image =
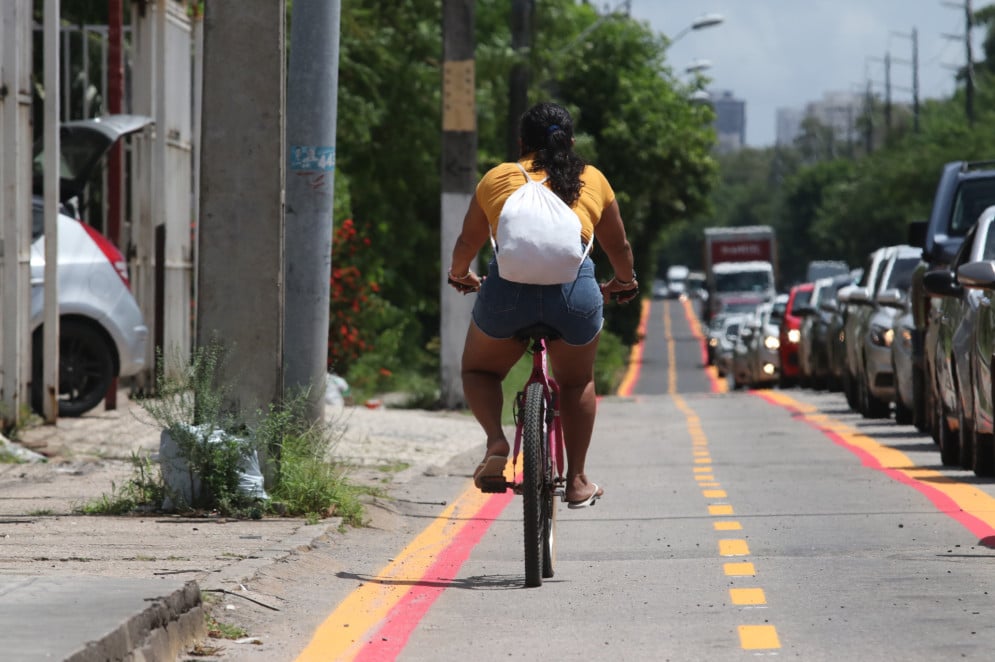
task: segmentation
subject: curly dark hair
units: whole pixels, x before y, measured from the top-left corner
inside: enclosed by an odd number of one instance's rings
[[[573,121],[568,111],[561,106],[548,102],[542,102],[535,105],[525,112],[520,121],[521,156],[534,153],[532,172],[545,171],[548,176],[551,189],[566,203],[571,206],[578,200],[582,186],[580,176],[587,164],[573,152]]]

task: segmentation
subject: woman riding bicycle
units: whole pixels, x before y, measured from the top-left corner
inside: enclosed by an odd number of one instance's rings
[[[585,462],[597,412],[593,367],[603,319],[603,303],[614,294],[622,302],[632,298],[638,293],[633,257],[613,190],[603,174],[574,153],[573,120],[565,108],[552,103],[539,103],[527,111],[520,120],[520,164],[538,180],[548,176],[545,184],[575,212],[581,221],[581,240],[586,244],[596,238],[612,265],[616,277],[601,286],[596,281],[592,259],[585,258],[574,281],[560,285],[531,285],[502,280],[495,260],[490,261],[487,277],[482,279],[469,267],[496,228],[505,200],[523,184],[523,172],[516,163],[503,163],[490,170],[479,182],[464,219],[461,233],[456,241],[448,274],[451,285],[465,293],[479,288],[462,356],[462,383],[467,404],[487,435],[485,456],[473,475],[478,489],[484,479],[503,476],[510,447],[501,423],[503,403],[502,382],[527,349],[527,342],[516,337],[517,332],[541,322],[550,327],[560,336],[548,343],[549,360],[560,391],[560,410],[567,456],[566,499],[571,507],[591,506],[604,490],[585,476]]]

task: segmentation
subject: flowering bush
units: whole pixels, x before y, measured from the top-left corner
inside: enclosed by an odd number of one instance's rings
[[[376,330],[371,327],[373,309],[378,306],[370,301],[379,291],[379,287],[373,277],[377,270],[370,239],[358,230],[352,219],[346,219],[334,230],[332,250],[332,266],[330,288],[330,306],[328,356],[329,368],[343,375],[360,356],[373,349],[372,340]]]

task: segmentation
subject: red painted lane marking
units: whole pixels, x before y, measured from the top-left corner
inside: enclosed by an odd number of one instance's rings
[[[846,438],[834,430],[827,428],[808,418],[805,412],[796,405],[780,401],[765,392],[752,392],[757,396],[772,404],[783,408],[797,415],[807,424],[823,433],[838,445],[846,449],[858,457],[864,466],[880,471],[891,478],[920,492],[942,513],[949,516],[964,526],[984,544],[986,538],[995,537],[995,528],[978,517],[964,510],[953,498],[933,485],[919,481],[900,470],[883,466],[878,458],[871,453],[850,443]]]
[[[386,616],[382,626],[376,630],[353,659],[359,661],[381,662],[394,659],[401,653],[412,633],[439,595],[453,583],[461,567],[491,525],[501,514],[514,497],[511,491],[490,497],[459,531],[433,564],[427,569],[417,584],[411,587]]]

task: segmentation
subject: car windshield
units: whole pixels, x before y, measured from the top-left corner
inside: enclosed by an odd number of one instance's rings
[[[795,294],[794,300],[792,305],[793,309],[796,309],[807,306],[811,300],[812,290],[798,290]]]
[[[901,258],[896,260],[888,280],[887,288],[906,291],[911,287],[912,275],[919,262],[919,258]]]
[[[995,204],[995,186],[992,179],[979,179],[963,181],[958,190],[954,206],[951,213],[949,234],[953,236],[963,236],[976,221],[985,208]]]
[[[755,302],[731,302],[724,305],[723,308],[723,312],[730,313],[744,313],[753,312],[756,308],[758,304]]]
[[[716,274],[716,290],[720,292],[762,292],[768,290],[771,284],[771,274],[766,271],[745,271],[723,274]]]

